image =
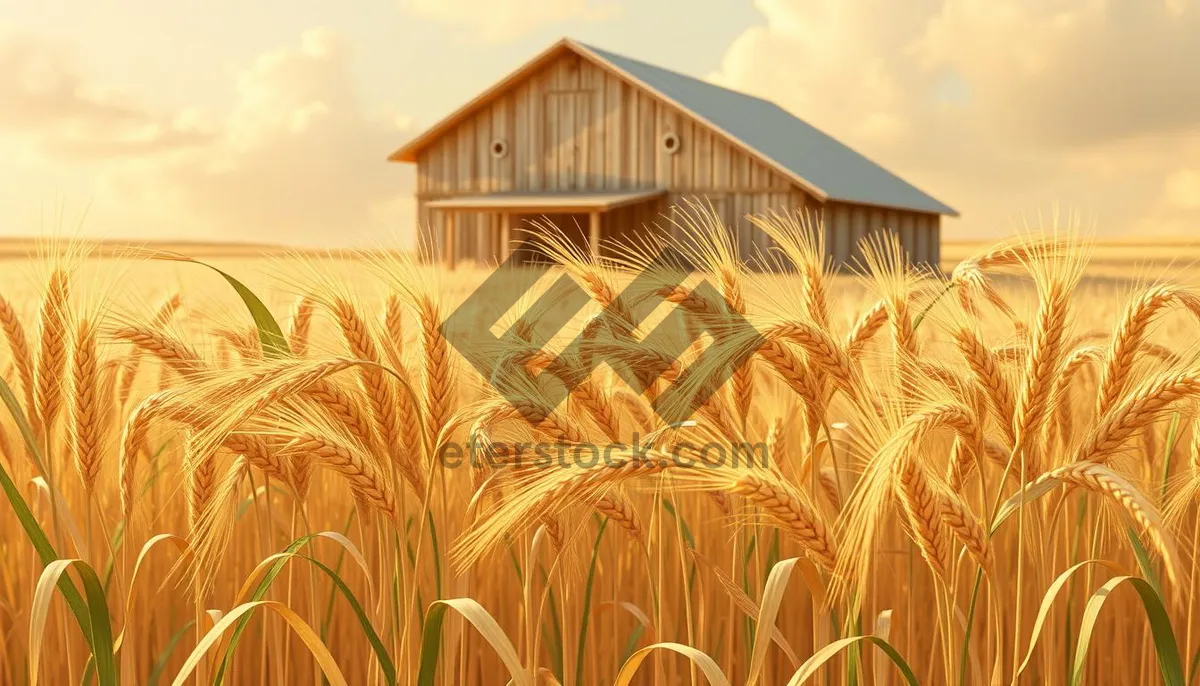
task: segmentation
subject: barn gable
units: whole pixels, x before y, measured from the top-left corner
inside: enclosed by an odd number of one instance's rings
[[[771,247],[770,238],[750,224],[748,215],[806,207],[823,220],[834,260],[843,265],[860,257],[860,240],[883,229],[897,232],[914,260],[937,263],[938,214],[952,210],[766,101],[563,39],[389,156],[390,161],[417,162],[417,216],[423,243],[452,263],[460,258],[483,263],[505,258],[528,223],[544,218],[561,227],[574,227],[594,252],[654,225],[675,232],[668,212],[695,196],[707,202],[730,230],[742,254],[750,256]],[[780,139],[777,146],[753,129],[764,126]],[[821,163],[812,169],[798,163],[809,158]]]
[[[547,99],[562,99],[564,111],[590,109],[594,115],[604,111],[604,102],[587,91],[614,75],[626,85],[632,85],[662,101],[733,146],[754,157],[822,202],[827,200],[954,216],[958,213],[852,149],[768,101],[565,38],[389,156],[392,161],[416,161],[421,150],[463,120],[505,94],[569,54],[580,56],[607,74],[559,81],[546,92]],[[602,95],[613,95],[607,87]]]

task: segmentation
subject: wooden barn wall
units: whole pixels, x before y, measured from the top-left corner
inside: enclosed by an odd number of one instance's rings
[[[822,208],[826,234],[827,251],[838,263],[850,265],[862,261],[862,240],[884,231],[890,231],[898,235],[902,246],[912,262],[936,267],[940,259],[940,219],[938,215],[835,202],[829,202]]]
[[[667,206],[689,196],[707,197],[738,233],[741,245],[751,251],[764,240],[755,237],[742,217],[748,213],[799,207],[810,200],[789,179],[668,104],[577,56],[568,55],[550,64],[456,126],[419,153],[417,173],[418,217],[424,236],[441,253],[441,212],[427,209],[427,201],[460,194],[518,190],[537,191],[626,190],[664,188],[669,192]],[[455,224],[457,253],[461,259],[490,259],[496,254],[499,219],[486,213],[458,213]],[[620,229],[622,216],[642,224],[665,224],[661,216],[667,207],[653,207],[619,211],[604,220],[605,235]],[[680,135],[681,147],[674,155],[665,151],[659,142],[668,131]],[[508,154],[497,159],[491,154],[490,143],[497,138],[508,141]]]

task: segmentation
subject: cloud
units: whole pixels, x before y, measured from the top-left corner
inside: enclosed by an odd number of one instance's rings
[[[473,35],[486,41],[496,43],[513,41],[544,27],[571,21],[604,21],[620,15],[621,7],[618,0],[490,0],[486,2],[475,0],[401,0],[402,7],[413,15],[466,29]]]
[[[1165,201],[1171,206],[1187,210],[1200,210],[1200,170],[1190,169],[1181,169],[1173,173],[1166,179],[1165,188]]]
[[[209,111],[195,108],[155,115],[129,98],[93,95],[88,77],[69,67],[69,62],[26,39],[26,46],[0,55],[22,54],[22,64],[42,63],[36,79],[9,76],[0,86],[0,102],[6,93],[24,93],[23,116],[0,122],[0,133],[18,131],[35,141],[36,158],[46,168],[94,171],[88,229],[110,237],[167,238],[285,243],[291,245],[370,245],[394,242],[397,234],[410,233],[414,218],[412,169],[385,162],[386,155],[412,134],[410,119],[401,112],[364,103],[351,71],[352,47],[335,31],[316,29],[304,33],[295,44],[261,54],[237,70],[230,86],[235,96],[227,110]],[[40,115],[56,123],[36,122]]]
[[[962,230],[974,233],[1003,233],[1023,211],[1037,211],[1057,200],[1096,215],[1101,231],[1129,231],[1152,213],[1171,212],[1163,197],[1167,177],[1200,149],[1200,40],[1200,9],[1194,1],[1148,2],[1141,0],[915,0],[901,4],[884,0],[761,0],[755,3],[765,22],[746,31],[729,46],[712,80],[774,100],[963,211]]]
[[[80,70],[69,50],[62,46],[0,26],[0,113],[0,133],[21,134],[45,155],[66,159],[142,155],[204,144],[210,135],[187,117],[172,117],[149,109],[126,94],[105,87],[87,78]]]

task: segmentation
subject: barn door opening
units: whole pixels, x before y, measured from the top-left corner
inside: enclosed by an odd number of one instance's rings
[[[555,227],[564,234],[571,244],[586,254],[589,248],[588,237],[589,215],[585,213],[556,213],[558,214],[515,215],[512,222],[513,264],[525,266],[550,266],[554,263],[548,258],[528,240],[548,225]]]

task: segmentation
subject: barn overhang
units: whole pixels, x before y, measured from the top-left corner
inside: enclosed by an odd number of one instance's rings
[[[429,208],[447,210],[501,212],[519,214],[544,213],[579,213],[604,212],[626,206],[659,198],[666,194],[666,189],[648,189],[632,191],[590,192],[530,192],[520,191],[467,195],[431,200],[425,204]]]
[[[454,234],[454,214],[458,212],[486,212],[498,214],[501,218],[501,244],[510,248],[510,228],[512,215],[537,214],[582,213],[589,215],[588,238],[589,248],[595,256],[599,254],[600,234],[600,216],[605,212],[663,197],[668,192],[664,189],[644,189],[625,191],[563,192],[559,191],[543,192],[514,191],[454,196],[428,201],[425,207],[446,213],[442,223],[446,265],[453,269],[455,259]]]

